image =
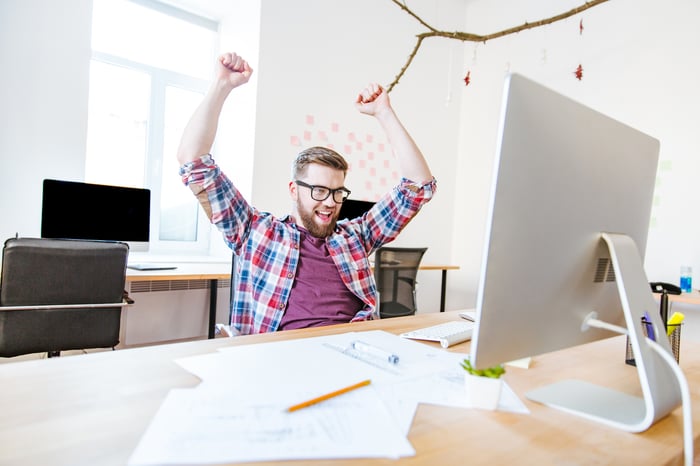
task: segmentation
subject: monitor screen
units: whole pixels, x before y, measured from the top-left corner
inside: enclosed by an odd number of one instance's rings
[[[47,238],[102,240],[128,242],[131,251],[148,251],[150,212],[150,190],[144,189],[49,179],[45,179],[43,184],[41,228],[41,237]]]
[[[477,321],[472,341],[470,357],[474,366],[484,368],[613,336],[609,330],[586,327],[591,317],[622,328],[634,327],[636,334],[643,312],[648,312],[661,327],[659,308],[653,299],[643,266],[658,161],[659,141],[521,76],[514,74],[507,77],[504,90],[497,150],[477,302]],[[624,248],[614,249],[607,240],[618,236],[629,239]],[[654,390],[665,382],[645,380],[643,389]],[[666,369],[654,368],[655,373],[673,378]],[[631,424],[620,420],[616,426],[626,429]],[[628,430],[639,430],[638,418]],[[618,358],[624,364],[622,347]],[[631,310],[622,303],[629,302]]]
[[[373,207],[375,203],[370,201],[357,200],[351,199],[346,199],[341,206],[338,220],[351,220],[361,216]]]

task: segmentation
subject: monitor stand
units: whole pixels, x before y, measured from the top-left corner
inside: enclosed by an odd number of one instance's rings
[[[649,346],[641,327],[641,321],[646,311],[651,318],[656,335],[667,335],[649,286],[640,255],[633,240],[626,235],[603,233],[602,238],[609,249],[627,327],[628,336],[633,349],[643,397],[638,397],[578,380],[567,380],[541,387],[525,394],[528,399],[629,432],[641,432],[646,430],[658,420],[664,417],[681,404],[680,385],[673,370],[663,358]],[[672,352],[668,338],[657,338],[657,342],[668,354]],[[625,361],[621,352],[621,371]]]

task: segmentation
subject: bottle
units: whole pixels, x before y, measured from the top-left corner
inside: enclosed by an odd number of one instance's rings
[[[680,287],[682,291],[688,293],[692,291],[692,267],[688,266],[681,266],[680,281]]]

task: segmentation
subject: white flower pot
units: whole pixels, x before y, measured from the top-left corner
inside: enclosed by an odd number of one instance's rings
[[[499,403],[503,382],[502,378],[493,378],[477,376],[465,373],[465,388],[467,399],[472,407],[482,409],[493,410],[497,409]]]

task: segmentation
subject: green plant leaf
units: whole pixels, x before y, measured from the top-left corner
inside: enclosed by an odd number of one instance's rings
[[[475,369],[472,365],[470,359],[465,359],[459,364],[464,370],[473,375],[477,376],[493,378],[500,378],[505,372],[504,366],[500,365],[484,369]]]

